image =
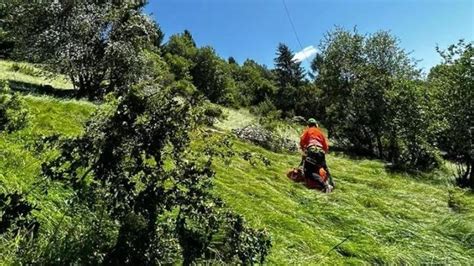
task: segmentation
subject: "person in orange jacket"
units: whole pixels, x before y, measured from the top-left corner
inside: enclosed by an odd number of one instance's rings
[[[320,165],[325,170],[328,176],[329,180],[329,184],[324,184],[326,190],[332,190],[327,185],[333,186],[333,181],[328,169],[325,158],[325,154],[328,153],[329,147],[327,139],[324,135],[317,122],[313,117],[308,120],[308,128],[306,128],[300,138],[300,147],[303,153],[302,160],[300,166],[303,166],[303,169],[306,176],[310,176],[315,170],[315,166]]]
[[[329,146],[326,138],[320,128],[317,122],[314,118],[310,118],[308,121],[308,128],[306,128],[301,136],[300,141],[300,147],[302,151],[306,151],[308,147],[313,145],[323,150],[325,152],[323,153],[328,153]]]

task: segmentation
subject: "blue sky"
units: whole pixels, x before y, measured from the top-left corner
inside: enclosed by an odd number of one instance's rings
[[[412,52],[412,57],[422,61],[417,64],[426,71],[441,61],[435,50],[436,45],[445,47],[461,38],[474,41],[474,0],[352,0],[319,0],[284,0],[287,6],[303,48],[307,48],[303,54],[308,56],[314,54],[314,49],[310,46],[317,47],[325,32],[332,29],[337,25],[351,29],[356,25],[360,33],[370,33],[380,30],[389,30],[400,39],[402,48]],[[186,29],[190,30],[199,46],[210,45],[215,48],[219,55],[225,58],[232,56],[241,63],[247,58],[252,58],[258,62],[272,67],[276,48],[279,42],[287,44],[295,53],[302,50],[296,39],[283,4],[282,0],[151,0],[145,11],[154,17],[161,26],[167,37]],[[305,66],[311,58],[302,62]]]

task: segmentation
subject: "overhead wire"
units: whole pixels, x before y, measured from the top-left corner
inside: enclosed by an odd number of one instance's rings
[[[301,49],[303,50],[303,47],[300,40],[295,27],[293,21],[291,17],[287,6],[285,0],[282,0],[286,14],[290,23],[295,36],[298,43]]]
[[[301,51],[304,55],[304,60],[309,64],[307,65],[311,65],[311,64],[307,58],[307,55],[305,50],[303,47],[297,32],[296,29],[296,28],[292,19],[288,8],[286,4],[285,0],[282,0],[283,5],[288,19],[291,25],[291,27],[295,36],[296,39],[301,49]]]

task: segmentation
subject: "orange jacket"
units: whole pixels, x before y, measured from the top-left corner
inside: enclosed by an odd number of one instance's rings
[[[315,145],[320,147],[327,153],[329,148],[327,140],[323,133],[319,128],[315,127],[309,127],[304,131],[300,138],[300,147],[302,150],[306,150],[306,148],[310,145]]]

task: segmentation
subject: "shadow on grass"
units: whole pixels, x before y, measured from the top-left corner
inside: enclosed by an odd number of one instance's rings
[[[363,160],[381,160],[378,157],[368,152],[358,150],[335,145],[330,147],[330,152],[336,155],[342,155],[348,157],[349,159],[358,161]]]
[[[29,83],[19,81],[9,80],[10,88],[14,91],[27,94],[31,94],[41,96],[45,95],[57,98],[66,99],[70,99],[77,98],[77,91],[72,89],[57,89],[49,85],[40,85]]]

